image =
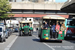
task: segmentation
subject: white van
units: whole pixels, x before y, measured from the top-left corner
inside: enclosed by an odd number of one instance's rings
[[[0,40],[1,42],[5,41],[5,34],[4,27],[2,26],[0,26]]]
[[[13,27],[13,25],[16,26],[14,25],[19,24],[19,21],[15,20],[6,20],[6,26],[9,27]],[[11,24],[11,25],[10,26],[10,24]]]

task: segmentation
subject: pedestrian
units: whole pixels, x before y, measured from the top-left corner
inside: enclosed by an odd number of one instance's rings
[[[56,38],[56,33],[55,28],[56,26],[54,22],[51,29],[52,33],[52,38]]]
[[[61,29],[61,31],[65,31],[66,29],[65,24],[62,24]]]
[[[48,29],[49,26],[48,25],[46,21],[45,20],[45,24],[43,28],[41,29]]]
[[[56,38],[58,38],[58,33],[60,30],[60,26],[57,22],[56,26],[55,31],[56,29]]]

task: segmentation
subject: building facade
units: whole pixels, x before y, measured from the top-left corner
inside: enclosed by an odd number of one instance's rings
[[[67,18],[70,16],[68,15],[67,14],[67,13],[60,11],[61,8],[64,3],[56,3],[55,0],[9,0],[9,1],[11,5],[11,11],[6,13],[13,13],[14,14],[13,18],[14,17],[19,20],[21,20],[25,18],[25,19],[29,18],[33,18],[33,20],[34,22],[33,21],[35,28],[39,26],[35,25],[38,24],[40,20],[41,17],[48,15],[57,15]]]
[[[37,17],[41,16],[41,18],[43,14],[43,16],[46,15],[54,15],[52,14],[57,15],[67,15],[68,13],[63,12],[60,10],[64,3],[58,3],[54,1],[56,0],[9,0],[9,1],[11,5],[11,11],[6,13],[11,13],[16,14],[13,16],[18,17],[17,13],[18,14],[19,14],[20,17],[31,17],[35,17],[35,13]],[[32,15],[33,16],[30,15],[31,13]],[[70,1],[72,0],[67,0]],[[27,16],[25,16],[25,15],[26,15]]]
[[[51,2],[55,2],[55,0],[9,0],[9,2],[21,2],[25,1],[36,2],[34,3],[38,2],[36,3],[43,2],[47,2],[45,1]]]

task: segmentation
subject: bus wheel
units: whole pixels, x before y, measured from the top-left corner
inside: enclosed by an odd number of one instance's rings
[[[32,33],[30,31],[29,36],[32,36]]]
[[[19,34],[19,36],[22,36],[22,31],[20,31]]]
[[[42,38],[41,40],[40,38],[40,42],[43,42]]]
[[[62,41],[59,42],[62,43]]]
[[[7,39],[2,40],[5,42],[6,40]]]
[[[31,36],[33,35],[28,35]]]
[[[19,36],[21,36],[21,33],[19,33]]]
[[[40,36],[40,42],[43,42],[43,38],[42,40]]]
[[[3,42],[3,38],[1,38],[0,42]]]

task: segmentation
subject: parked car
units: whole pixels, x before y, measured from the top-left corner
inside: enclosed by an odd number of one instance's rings
[[[0,26],[0,41],[2,42],[6,40],[5,35],[4,27],[2,26]]]
[[[18,32],[20,30],[18,28],[14,28],[14,32]]]
[[[8,28],[7,31],[8,31],[8,35],[9,37],[12,33],[12,30]]]
[[[9,32],[8,34],[9,30],[8,32],[6,28],[5,33],[5,37],[8,38],[9,36]]]

